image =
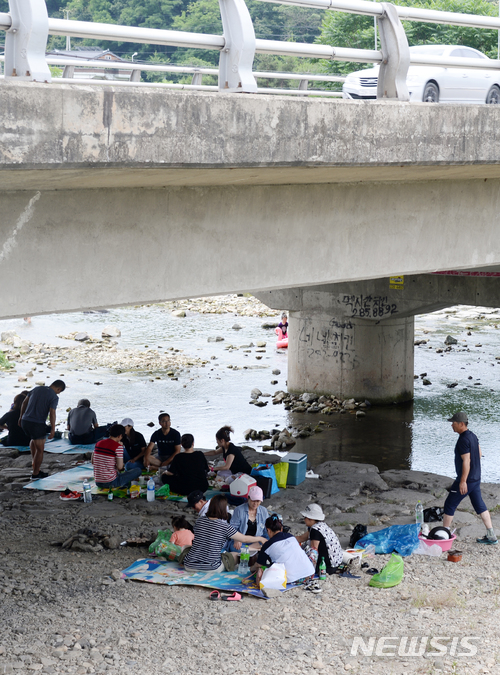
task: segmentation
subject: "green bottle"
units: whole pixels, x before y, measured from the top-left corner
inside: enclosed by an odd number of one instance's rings
[[[326,566],[324,558],[322,557],[320,561],[319,570],[319,579],[321,580],[325,580],[326,578]]]

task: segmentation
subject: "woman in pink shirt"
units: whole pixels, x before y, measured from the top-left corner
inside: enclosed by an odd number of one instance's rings
[[[173,543],[179,546],[191,546],[194,538],[194,531],[192,525],[182,516],[172,518],[172,524],[174,531],[170,539],[170,543]]]

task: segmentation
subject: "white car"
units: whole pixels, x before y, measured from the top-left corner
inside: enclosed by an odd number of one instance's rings
[[[409,66],[407,83],[411,101],[430,102],[479,103],[500,104],[500,72],[493,70],[479,70],[463,68],[451,68],[436,66]],[[369,69],[357,71],[348,75],[343,85],[343,98],[363,100],[376,99],[379,65]],[[454,57],[490,60],[483,53],[470,47],[441,45],[410,46],[411,55],[419,54],[438,57]]]

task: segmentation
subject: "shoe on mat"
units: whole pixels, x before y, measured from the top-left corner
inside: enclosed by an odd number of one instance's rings
[[[60,493],[60,499],[65,501],[74,500],[80,500],[81,498],[81,494],[77,492],[69,490],[69,488],[65,488],[67,489]]]
[[[304,586],[304,590],[316,594],[318,594],[322,592],[322,590],[317,581],[311,581]]]
[[[35,475],[33,474],[31,475],[31,479],[32,481],[37,480],[48,477],[49,474],[45,472],[41,471],[39,471],[39,473]]]
[[[498,544],[498,540],[497,538],[493,539],[489,538],[486,534],[484,537],[475,539],[477,543],[480,543],[490,545],[496,545]]]

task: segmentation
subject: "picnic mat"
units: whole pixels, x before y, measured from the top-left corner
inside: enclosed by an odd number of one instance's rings
[[[198,586],[226,591],[234,591],[249,594],[256,597],[267,599],[263,592],[256,586],[254,574],[248,579],[244,579],[235,572],[189,572],[177,563],[144,558],[136,561],[121,573],[123,579],[128,579],[166,585],[187,585]],[[296,584],[288,584],[284,591],[296,587]]]
[[[99,489],[95,485],[93,473],[93,467],[91,463],[86,463],[29,483],[23,489],[32,489],[63,492],[67,487],[72,491],[83,493],[83,488],[82,484],[85,479],[89,481],[92,487],[92,493],[97,494]]]
[[[87,445],[73,445],[66,439],[54,439],[50,440],[47,440],[45,444],[45,452],[55,454],[80,454],[88,452],[93,452],[95,444]],[[21,452],[30,452],[29,446],[19,446],[9,445],[5,447],[17,449]]]

